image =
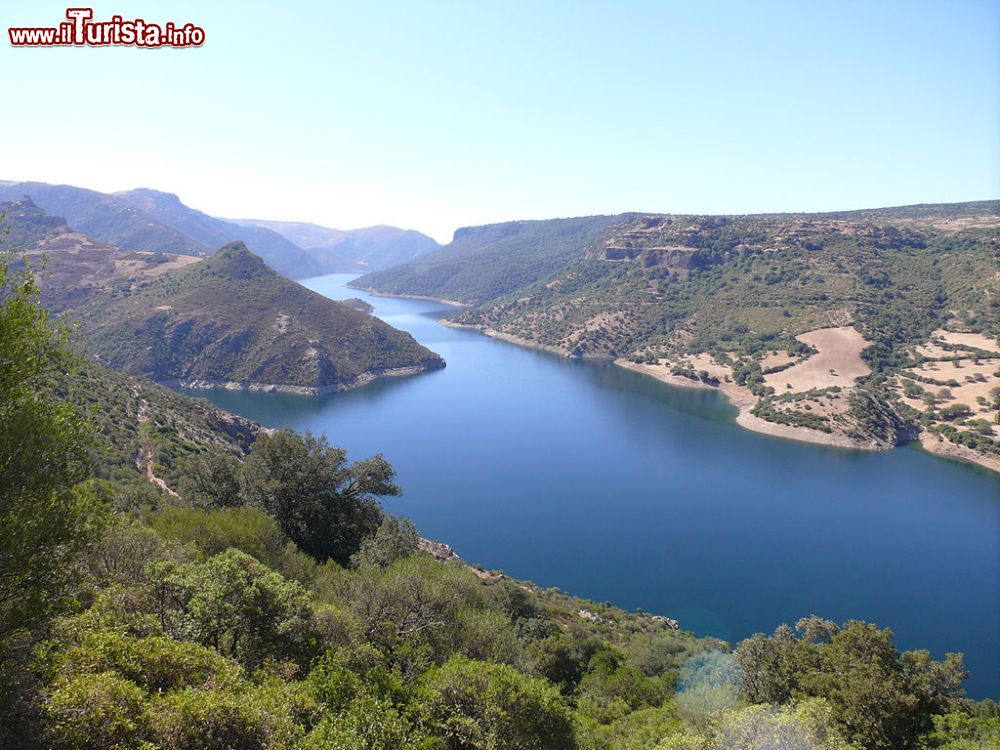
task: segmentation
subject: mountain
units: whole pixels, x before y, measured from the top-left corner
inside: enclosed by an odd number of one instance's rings
[[[208,246],[161,222],[119,197],[81,188],[64,185],[53,185],[37,182],[18,182],[0,181],[0,201],[18,200],[26,196],[49,214],[62,217],[75,229],[101,241],[124,249],[182,253],[192,255],[206,255],[211,251]]]
[[[1000,436],[994,424],[1000,401],[997,336],[1000,332],[1000,200],[829,213],[728,216],[641,214],[541,222],[520,222],[460,230],[451,244],[416,261],[361,277],[352,286],[392,294],[412,294],[463,301],[474,306],[452,316],[450,321],[510,340],[572,356],[601,357],[672,383],[723,390],[740,409],[742,426],[781,436],[848,447],[884,449],[917,438],[931,450],[1000,470]]]
[[[385,293],[409,294],[455,300],[470,304],[479,304],[500,297],[556,271],[583,254],[586,249],[600,240],[621,217],[598,216],[583,218],[512,222],[457,230],[450,244],[407,263],[365,275],[351,284],[356,288],[376,290]]]
[[[62,217],[53,216],[39,207],[28,196],[18,200],[0,203],[0,214],[3,218],[3,227],[8,232],[1,247],[23,251],[31,263],[42,272],[37,275],[37,282],[43,291],[44,301],[47,307],[57,312],[65,312],[93,301],[98,305],[110,297],[115,297],[132,284],[143,284],[150,278],[199,261],[198,257],[188,255],[124,250],[96,240],[70,227]]]
[[[360,272],[386,268],[418,258],[438,248],[438,243],[420,232],[382,225],[352,230],[340,230],[309,223],[254,220],[236,220],[240,225],[263,227],[277,232],[304,249],[328,272]]]
[[[241,243],[231,243],[208,259],[122,289],[116,299],[97,298],[73,311],[87,339],[87,349],[111,366],[156,380],[191,386],[225,386],[307,393],[326,393],[358,386],[385,375],[410,374],[443,366],[443,361],[404,333],[371,316],[332,301],[276,274]]]
[[[324,393],[360,386],[379,376],[415,373],[444,366],[443,360],[404,334],[354,306],[334,302],[275,273],[241,243],[231,243],[208,259],[172,254],[121,250],[74,231],[61,218],[49,216],[28,198],[0,205],[14,236],[35,268],[40,265],[39,255],[47,256],[38,276],[44,305],[78,323],[83,349],[104,364],[161,382],[179,383],[195,387],[217,385],[307,393]]]
[[[217,248],[233,241],[242,241],[273,269],[290,278],[302,278],[319,275],[327,271],[301,248],[278,233],[263,227],[242,225],[209,216],[183,204],[176,195],[146,188],[114,193],[114,195],[159,221],[211,248]]]
[[[78,187],[31,182],[9,182],[0,182],[0,201],[18,200],[26,196],[49,214],[64,217],[71,227],[95,239],[125,250],[167,252],[206,257],[219,247],[231,241],[243,241],[275,270],[290,278],[303,278],[321,274],[326,271],[302,249],[280,235],[265,228],[243,226],[212,217],[184,205],[176,195],[145,188],[111,194],[106,194]]]

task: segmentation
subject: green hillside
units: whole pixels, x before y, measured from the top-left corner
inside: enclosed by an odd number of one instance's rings
[[[670,346],[679,330],[689,335],[685,344],[693,351],[709,351],[721,347],[747,354],[774,346],[777,339],[791,346],[792,336],[843,318],[854,318],[880,346],[868,356],[876,365],[888,364],[904,345],[925,339],[933,329],[952,320],[970,330],[990,331],[997,321],[996,266],[1000,204],[993,202],[934,210],[897,209],[821,216],[639,216],[620,222],[556,273],[516,289],[500,302],[459,316],[460,320],[489,324],[547,345],[561,346],[582,355],[629,356],[650,346]],[[570,348],[567,341],[597,315],[616,312],[623,322],[593,328]]]
[[[85,337],[85,348],[107,365],[159,381],[176,381],[197,385],[237,383],[247,387],[276,387],[306,393],[329,392],[361,385],[380,375],[427,370],[443,366],[443,361],[405,334],[371,316],[331,301],[278,275],[240,243],[231,244],[204,261],[120,289],[109,299],[100,294],[72,311]]]
[[[43,303],[79,326],[81,347],[106,365],[161,382],[276,389],[302,393],[323,393],[359,386],[383,375],[410,374],[444,366],[443,360],[402,332],[369,315],[362,305],[336,303],[275,273],[241,243],[232,243],[207,260],[174,254],[126,251],[99,243],[71,229],[61,218],[48,215],[28,199],[0,204],[9,232],[7,246],[23,248],[27,254],[13,258],[17,267],[27,261],[37,273]]]
[[[410,262],[364,276],[352,282],[351,286],[385,293],[422,295],[473,304],[479,304],[501,297],[560,270],[600,240],[621,217],[589,217],[585,218],[514,222],[456,230],[452,243]]]
[[[170,487],[177,487],[181,477],[181,464],[187,458],[210,450],[237,457],[246,455],[260,430],[256,423],[212,406],[207,400],[190,398],[151,381],[108,368],[91,361],[79,360],[72,369],[56,380],[54,391],[73,405],[93,428],[94,440],[91,450],[96,476],[110,480],[132,482],[138,478],[144,481],[147,467]]]

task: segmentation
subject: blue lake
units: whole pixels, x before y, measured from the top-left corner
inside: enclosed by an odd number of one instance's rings
[[[465,559],[574,594],[677,618],[684,629],[733,641],[813,613],[835,620],[866,619],[892,628],[901,648],[928,648],[939,659],[948,651],[963,651],[972,676],[966,685],[972,696],[1000,698],[1000,482],[987,471],[933,457],[914,447],[874,455],[798,443],[751,433],[734,425],[735,410],[717,393],[671,387],[612,365],[569,360],[443,326],[437,321],[452,309],[436,302],[372,297],[343,285],[353,276],[338,274],[304,281],[305,285],[334,299],[362,297],[375,306],[378,315],[447,359],[447,369],[414,377],[384,380],[352,392],[323,397],[207,391],[193,393],[266,425],[323,433],[358,459],[381,451],[394,465],[405,494],[386,503],[389,510],[412,518],[424,536],[448,542]]]

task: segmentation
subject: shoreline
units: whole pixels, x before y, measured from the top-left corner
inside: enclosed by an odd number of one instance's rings
[[[918,439],[921,447],[925,451],[939,457],[981,467],[1000,475],[1000,456],[991,456],[980,454],[966,447],[953,443],[946,439],[942,439],[926,430],[922,430]]]
[[[644,365],[638,364],[619,358],[611,361],[617,366],[655,379],[668,385],[684,388],[721,392],[738,411],[735,423],[743,429],[779,438],[843,449],[872,452],[885,449],[866,443],[860,443],[844,435],[828,433],[804,427],[797,427],[770,422],[750,413],[759,400],[746,389],[734,383],[721,382],[717,387],[687,378],[657,371]],[[540,344],[489,328],[441,320],[441,324],[453,328],[474,331],[513,344],[562,356],[569,358],[569,353],[557,347]]]
[[[652,378],[671,386],[720,392],[738,411],[735,422],[740,428],[774,437],[841,449],[874,452],[893,449],[856,441],[842,434],[827,433],[809,428],[774,423],[753,415],[751,411],[759,400],[744,387],[723,381],[714,386],[687,378],[657,371],[647,366],[619,358],[611,361],[617,366]],[[972,450],[945,440],[939,441],[936,436],[924,430],[917,439],[925,451],[939,457],[975,465],[1000,474],[1000,458],[982,455]],[[522,347],[570,358],[570,353],[558,347],[536,343],[527,339],[493,329],[441,319],[440,323],[447,327],[475,332]],[[450,300],[419,295],[389,294],[347,285],[378,297],[412,299],[432,301],[463,308],[469,305]]]
[[[876,451],[880,449],[871,445],[859,443],[843,435],[828,433],[808,428],[779,424],[765,420],[750,413],[759,400],[744,387],[733,383],[720,382],[719,386],[714,386],[677,375],[661,373],[646,365],[638,364],[622,359],[615,359],[614,364],[625,369],[650,377],[667,384],[678,387],[721,392],[739,412],[735,420],[738,426],[751,431],[775,437],[851,450]]]
[[[362,287],[353,286],[349,283],[344,287],[351,289],[367,293],[375,297],[388,298],[395,298],[437,302],[458,308],[463,308],[473,306],[469,303],[423,295],[403,294],[386,293]]]
[[[369,371],[360,374],[351,383],[340,383],[323,386],[299,386],[295,385],[262,383],[247,381],[228,381],[210,378],[198,378],[186,380],[176,378],[157,381],[162,385],[172,388],[181,388],[191,390],[223,390],[249,392],[278,393],[300,396],[320,396],[352,390],[365,386],[381,378],[404,377],[440,369],[446,366],[443,362],[441,367],[429,367],[421,365],[388,369],[376,372]]]
[[[490,337],[523,347],[558,355],[565,358],[572,358],[567,351],[558,347],[536,343],[512,334],[508,334],[491,328],[485,328],[475,325],[459,323],[445,319],[438,321],[444,326],[456,329],[473,331]]]

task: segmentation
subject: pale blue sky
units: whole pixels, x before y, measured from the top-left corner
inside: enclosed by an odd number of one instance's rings
[[[154,21],[192,21],[205,28],[207,41],[201,49],[11,49],[5,35],[8,25],[53,25],[64,17],[66,3],[13,1],[0,7],[0,63],[4,84],[0,139],[0,179],[35,179],[112,190],[146,186],[177,192],[186,203],[216,215],[311,221],[344,228],[384,222],[423,230],[445,242],[457,226],[513,219],[640,211],[726,213],[839,209],[1000,197],[1000,4],[992,0],[941,2],[595,2],[365,1],[288,2],[97,2],[97,19],[117,14]]]

